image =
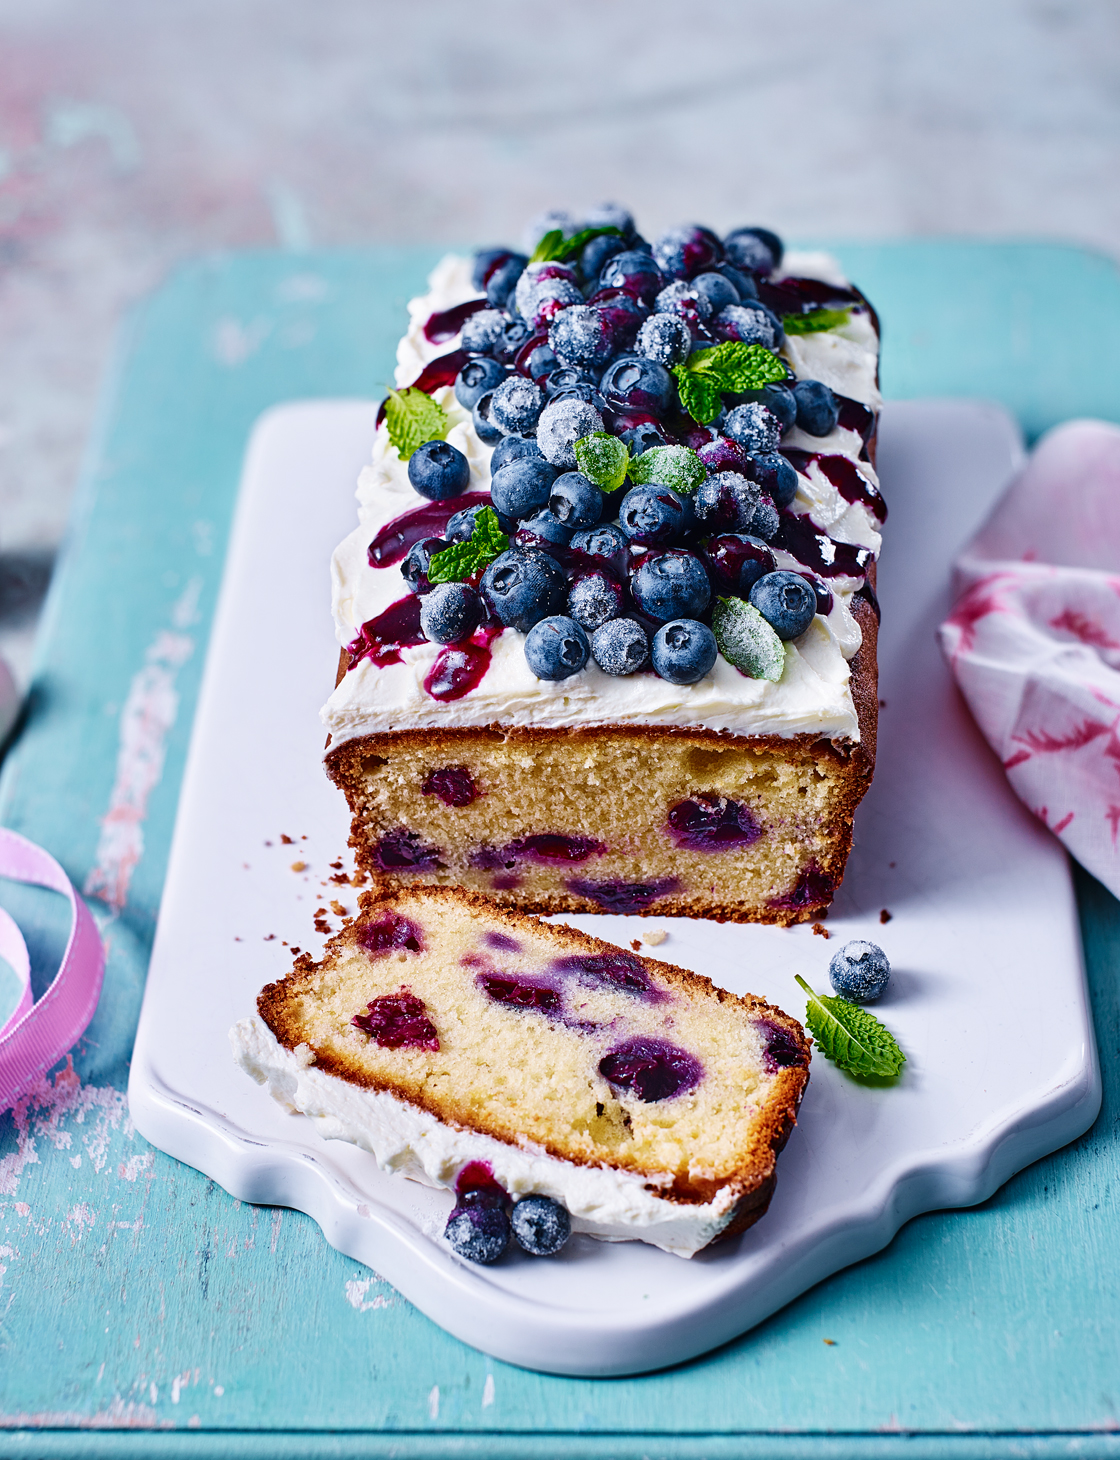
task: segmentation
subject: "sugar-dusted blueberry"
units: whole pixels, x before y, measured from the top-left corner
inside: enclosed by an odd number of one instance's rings
[[[695,1087],[703,1077],[703,1068],[695,1056],[665,1040],[652,1036],[640,1035],[626,1041],[607,1054],[599,1063],[599,1073],[613,1086],[645,1103],[671,1098]]]
[[[771,496],[761,492],[755,512],[748,530],[750,534],[767,542],[774,541],[780,527],[780,516]]]
[[[501,1207],[476,1205],[468,1207],[456,1206],[450,1215],[444,1231],[445,1238],[457,1255],[469,1261],[481,1264],[492,1264],[500,1258],[509,1244],[511,1230],[509,1218]]]
[[[776,508],[789,506],[796,494],[798,486],[798,475],[791,463],[777,451],[767,451],[752,455],[747,468],[751,477],[759,486],[762,492],[770,497]]]
[[[654,313],[678,316],[693,328],[710,318],[713,312],[712,304],[707,295],[697,290],[690,281],[676,280],[659,292],[654,301]]]
[[[550,402],[542,412],[537,425],[537,440],[546,459],[556,467],[574,471],[578,466],[572,444],[584,436],[604,430],[602,415],[592,405],[578,400],[564,399]]]
[[[470,353],[488,356],[499,342],[508,319],[504,311],[499,309],[483,309],[474,314],[465,321],[462,329],[460,348]]]
[[[580,256],[581,271],[585,279],[592,281],[597,280],[607,260],[622,252],[626,249],[625,239],[617,235],[603,234],[589,241],[584,247]]]
[[[528,261],[526,255],[512,253],[493,269],[486,281],[485,289],[487,300],[491,307],[498,309],[504,309]]]
[[[515,519],[525,518],[546,507],[557,474],[554,468],[540,456],[525,455],[508,462],[493,473],[491,484],[491,497],[495,510],[504,516]]]
[[[486,357],[469,361],[464,365],[456,379],[454,390],[457,401],[465,410],[472,410],[479,399],[485,394],[494,390],[505,377],[505,371],[499,361]]]
[[[594,526],[601,519],[604,503],[603,491],[593,482],[580,472],[568,472],[557,477],[552,487],[548,502],[548,508],[558,519],[574,531]]]
[[[628,546],[628,539],[618,526],[613,524],[601,524],[591,529],[579,532],[573,537],[571,545],[573,549],[584,555],[594,558],[600,558],[613,565],[624,561]]]
[[[528,320],[533,295],[542,285],[558,282],[574,285],[578,284],[577,272],[573,266],[558,260],[549,260],[529,263],[518,280],[512,304],[517,313]]]
[[[836,427],[839,417],[839,408],[834,394],[825,383],[814,380],[800,380],[793,385],[792,390],[796,405],[796,425],[810,435],[820,437],[829,435]]]
[[[779,419],[758,401],[737,405],[728,413],[722,429],[724,434],[739,443],[751,454],[776,452],[781,439],[782,429]]]
[[[631,579],[631,592],[640,610],[661,623],[678,618],[694,618],[706,609],[711,597],[710,583],[702,562],[695,554],[683,549],[676,548],[663,552],[646,554]]]
[[[505,434],[525,435],[534,430],[545,401],[544,393],[532,380],[517,374],[512,374],[499,384],[493,392],[490,410],[490,420]]]
[[[557,358],[566,364],[602,368],[613,353],[611,334],[601,311],[595,306],[580,303],[565,309],[554,318],[549,329],[549,343]]]
[[[731,471],[746,475],[747,452],[739,443],[726,436],[717,433],[709,440],[696,447],[697,454],[710,474],[718,474],[724,471]]]
[[[621,432],[620,439],[628,446],[631,457],[637,457],[653,447],[667,445],[667,439],[664,431],[660,424],[652,420],[641,423]]]
[[[645,629],[637,621],[627,618],[613,618],[596,629],[591,637],[591,652],[596,662],[605,673],[618,677],[630,675],[644,668],[649,661],[649,641]]]
[[[811,585],[799,574],[785,570],[777,570],[762,577],[751,588],[749,601],[768,622],[781,640],[791,640],[797,638],[807,630],[816,613],[816,595]]]
[[[420,612],[421,628],[426,638],[431,642],[446,644],[455,643],[471,634],[485,618],[485,606],[478,591],[466,583],[450,582],[435,586],[423,599]]]
[[[620,288],[646,302],[650,302],[663,286],[665,282],[651,255],[646,251],[628,250],[609,258],[600,273],[598,283],[599,289]]]
[[[709,270],[724,257],[724,250],[718,238],[710,230],[694,224],[686,224],[669,229],[655,240],[653,246],[653,257],[663,275],[668,279],[684,279]]]
[[[727,305],[712,320],[712,330],[721,340],[763,345],[766,349],[777,349],[782,339],[782,328],[774,315],[757,301],[747,303]]]
[[[786,385],[772,384],[755,391],[746,392],[732,398],[738,404],[756,402],[764,406],[778,419],[783,432],[788,431],[795,423],[797,407],[792,390]]]
[[[864,940],[852,940],[832,955],[829,966],[829,978],[835,993],[846,999],[862,1004],[877,1000],[886,989],[890,976],[890,964],[886,955],[878,945]]]
[[[524,315],[528,327],[533,330],[549,329],[552,322],[562,313],[571,307],[584,305],[584,296],[576,283],[560,278],[544,278],[534,285],[529,293]]]
[[[441,500],[463,494],[469,484],[470,472],[469,464],[464,454],[448,442],[434,439],[425,443],[416,449],[409,458],[408,475],[410,483],[419,494],[431,500]]]
[[[488,390],[479,397],[472,409],[472,423],[476,433],[484,444],[494,445],[501,440],[504,433],[490,418],[490,410],[493,398],[493,390]]]
[[[586,632],[591,633],[607,622],[618,617],[624,607],[624,591],[620,581],[603,571],[589,571],[578,576],[569,589],[567,601],[567,612]],[[591,648],[594,654],[594,641]]]
[[[567,547],[571,540],[573,533],[571,528],[559,520],[550,510],[546,508],[523,520],[514,532],[510,542],[514,547],[525,548],[542,547],[546,552],[558,547]]]
[[[675,397],[675,381],[661,363],[635,355],[626,355],[609,365],[602,377],[600,387],[609,406],[616,411],[632,410],[657,417],[664,415]]]
[[[719,652],[712,630],[697,620],[681,618],[663,624],[653,635],[650,648],[653,667],[658,676],[673,684],[682,685],[695,683],[706,676],[715,664]]]
[[[539,446],[535,439],[516,435],[510,435],[502,438],[495,446],[490,459],[490,471],[494,474],[512,461],[527,457],[531,457],[544,460]]]
[[[776,563],[773,553],[765,541],[753,536],[741,534],[720,534],[708,540],[705,549],[705,560],[714,591],[719,596],[746,597],[754,583],[766,574],[775,571]]]
[[[737,267],[749,273],[767,275],[780,265],[784,252],[779,237],[768,230],[760,228],[742,228],[733,231],[724,240],[724,247],[728,260]]]
[[[584,630],[572,619],[564,615],[554,615],[542,619],[531,628],[525,639],[525,658],[530,669],[540,680],[559,681],[579,672],[585,667],[590,656],[590,645]]]
[[[750,531],[761,493],[758,485],[739,472],[723,471],[709,476],[697,489],[693,496],[693,504],[698,518],[710,533]]]
[[[526,1253],[536,1256],[552,1256],[563,1248],[571,1235],[571,1220],[567,1209],[560,1203],[546,1196],[533,1194],[523,1198],[515,1204],[511,1218],[513,1236]]]
[[[649,546],[666,544],[681,534],[684,522],[684,505],[681,498],[667,487],[652,484],[634,487],[624,497],[619,508],[619,525],[632,543]]]
[[[486,570],[481,581],[481,593],[491,610],[503,625],[527,633],[538,622],[556,611],[564,602],[566,587],[565,576],[554,560],[545,553],[510,549],[498,557]]]
[[[431,589],[427,577],[427,571],[432,556],[449,546],[451,541],[456,540],[449,537],[448,540],[433,537],[420,540],[412,545],[401,562],[400,569],[410,592],[417,594],[426,594]]]
[[[635,349],[637,354],[667,367],[681,363],[688,357],[692,347],[692,335],[687,323],[674,313],[655,313],[647,318],[638,331]]]

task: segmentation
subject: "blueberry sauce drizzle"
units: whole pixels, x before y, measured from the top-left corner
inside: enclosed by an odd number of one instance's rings
[[[805,1067],[808,1063],[807,1056],[797,1043],[790,1031],[768,1019],[757,1019],[752,1021],[764,1038],[763,1060],[767,1073],[776,1073],[780,1068],[797,1067]]]
[[[490,645],[503,631],[501,625],[487,624],[474,632],[469,639],[444,647],[437,657],[423,682],[425,691],[434,699],[441,702],[449,702],[463,697],[477,687],[484,677],[491,663]]]
[[[605,880],[601,881],[573,878],[565,882],[565,890],[594,902],[605,911],[615,913],[635,913],[645,911],[661,898],[681,890],[681,884],[678,878],[665,878],[642,883],[629,883],[618,880]]]
[[[424,781],[420,790],[424,796],[433,795],[449,807],[461,808],[471,804],[480,795],[468,768],[464,766],[449,766],[431,770]]]
[[[462,1168],[457,1177],[455,1187],[459,1207],[507,1206],[509,1200],[508,1193],[496,1180],[489,1162],[472,1161]]]
[[[838,576],[863,577],[873,556],[871,549],[834,541],[808,514],[796,515],[788,509],[782,509],[779,514],[779,529],[770,545],[788,552],[801,566],[826,578]]]
[[[480,310],[487,307],[487,300],[483,297],[464,302],[441,311],[432,312],[422,328],[424,336],[430,343],[437,344],[447,343],[459,333],[467,320]]]
[[[863,304],[863,300],[858,291],[848,286],[840,286],[816,279],[791,277],[776,281],[757,279],[760,301],[780,316],[786,314],[799,314],[805,311],[827,306],[850,306]]]
[[[418,924],[390,909],[385,909],[376,920],[360,924],[357,933],[357,942],[367,954],[374,958],[392,951],[406,950],[418,953],[423,951],[422,932]]]
[[[696,1087],[703,1075],[703,1067],[693,1055],[667,1041],[647,1036],[639,1036],[626,1041],[607,1054],[599,1063],[599,1072],[613,1087],[634,1096],[645,1104],[674,1097]]]
[[[692,851],[715,852],[750,846],[762,837],[763,831],[750,809],[737,801],[716,795],[698,794],[673,806],[668,813],[668,834],[678,848]]]
[[[440,1049],[438,1034],[428,1015],[426,1005],[403,984],[399,993],[380,996],[369,1003],[366,1014],[353,1016],[351,1023],[369,1035],[379,1047],[391,1049],[406,1048],[421,1048],[436,1052]]]
[[[481,492],[468,492],[457,497],[427,502],[421,506],[397,517],[380,529],[368,546],[367,555],[369,566],[373,568],[385,568],[400,562],[414,544],[430,537],[441,537],[451,517],[458,512],[477,505],[490,505],[490,494]]]
[[[400,649],[427,642],[419,624],[422,599],[418,595],[407,594],[376,617],[363,623],[358,635],[347,648],[350,659],[348,670],[354,668],[363,658],[369,658],[378,668],[402,662]]]
[[[849,458],[841,455],[806,451],[795,448],[785,448],[783,454],[799,473],[806,474],[810,464],[816,461],[822,473],[846,501],[863,503],[881,524],[887,518],[887,507],[877,487],[863,475]]]

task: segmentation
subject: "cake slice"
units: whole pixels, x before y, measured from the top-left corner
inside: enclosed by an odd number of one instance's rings
[[[535,1194],[566,1207],[573,1230],[612,1240],[638,1239],[684,1256],[749,1227],[765,1213],[774,1188],[776,1157],[790,1134],[808,1078],[809,1046],[798,1023],[756,997],[733,995],[695,973],[634,954],[569,928],[501,910],[477,895],[450,889],[416,887],[381,900],[367,893],[360,916],[330,941],[320,964],[304,954],[287,977],[261,991],[257,1017],[243,1020],[230,1032],[238,1064],[287,1107],[311,1116],[324,1136],[351,1141],[373,1154],[381,1168],[454,1190],[468,1167],[516,1201]]]

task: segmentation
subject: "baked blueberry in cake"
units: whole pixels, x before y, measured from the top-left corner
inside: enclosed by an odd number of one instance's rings
[[[349,799],[355,851],[381,889],[440,884],[475,890],[520,910],[633,912],[789,923],[819,917],[840,882],[851,841],[853,812],[872,778],[877,712],[875,563],[886,513],[876,477],[878,322],[873,309],[827,255],[789,253],[768,229],[676,227],[647,243],[625,211],[613,206],[551,226],[530,256],[496,248],[439,264],[398,348],[397,378],[358,488],[359,525],[334,554],[333,607],[341,652],[338,684],[322,715],[330,734],[326,769]]]
[[[745,1230],[765,1212],[774,1187],[776,1158],[791,1131],[808,1078],[809,1046],[798,1023],[757,998],[732,995],[697,974],[637,955],[570,929],[502,910],[478,895],[445,888],[413,888],[383,900],[367,893],[360,916],[329,942],[321,963],[303,955],[287,978],[262,990],[256,1017],[241,1021],[230,1034],[238,1063],[287,1107],[310,1116],[324,1136],[352,1141],[372,1153],[381,1167],[457,1192],[446,1235],[453,1248],[471,1261],[493,1262],[512,1238],[525,1250],[543,1256],[558,1250],[570,1229],[613,1240],[639,1239],[688,1257],[714,1240]]]

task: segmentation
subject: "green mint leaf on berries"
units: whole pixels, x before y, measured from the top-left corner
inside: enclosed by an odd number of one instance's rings
[[[783,328],[787,335],[803,335],[828,331],[839,328],[848,322],[851,311],[847,308],[836,309],[818,308],[805,313],[783,315]]]
[[[681,404],[686,413],[701,425],[707,425],[717,417],[722,407],[719,384],[716,378],[702,371],[689,369],[685,364],[672,367],[672,372],[676,378]]]
[[[645,485],[651,483],[668,487],[678,495],[690,495],[707,478],[707,470],[695,451],[685,446],[672,445],[650,448],[632,460],[629,466],[629,476],[636,485]]]
[[[566,262],[582,251],[583,247],[594,238],[608,234],[621,236],[620,230],[613,226],[602,226],[582,229],[565,240],[562,230],[551,230],[543,236],[530,258],[530,264],[542,262]]]
[[[573,448],[580,471],[605,492],[616,490],[625,481],[630,460],[628,448],[624,442],[606,432],[594,432],[575,441]]]
[[[509,539],[501,530],[497,515],[491,507],[484,507],[477,517],[471,538],[466,542],[454,544],[431,556],[427,572],[428,581],[433,585],[451,582],[463,582],[488,566],[509,547]]]
[[[431,440],[444,439],[451,423],[441,406],[427,393],[415,387],[408,387],[400,391],[390,390],[385,405],[385,415],[391,445],[395,447],[401,460],[407,460],[422,445]]]
[[[773,628],[753,605],[740,598],[720,598],[712,612],[712,628],[720,654],[746,677],[777,683],[782,677],[785,665],[785,646]]]
[[[823,1053],[842,1069],[859,1078],[893,1079],[900,1073],[906,1058],[891,1032],[867,1009],[839,997],[819,996],[804,979],[796,975],[796,981],[809,996],[806,1014],[806,1024]]]
[[[716,380],[721,391],[732,393],[761,389],[766,385],[784,382],[790,373],[778,356],[761,344],[746,344],[740,341],[729,341],[717,346],[694,352],[687,362],[688,369],[710,375]]]

